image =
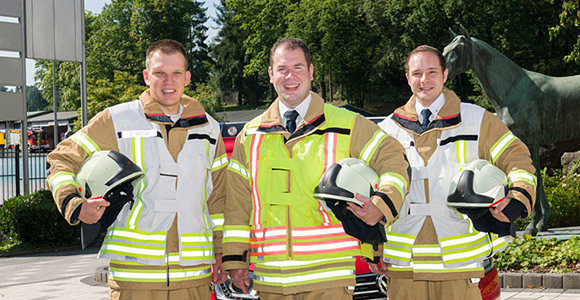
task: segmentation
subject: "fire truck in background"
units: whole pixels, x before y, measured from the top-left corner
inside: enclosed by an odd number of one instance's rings
[[[47,133],[43,130],[39,128],[32,128],[27,131],[27,144],[29,151],[34,152],[32,151],[44,152],[48,151],[50,145],[49,142]],[[7,142],[6,147],[14,148],[15,145],[19,145],[21,140],[21,129],[12,129],[9,130]]]
[[[38,151],[47,152],[50,146],[48,138],[48,134],[43,130],[39,128],[35,129],[29,129],[27,133],[27,137],[28,145],[30,151]]]

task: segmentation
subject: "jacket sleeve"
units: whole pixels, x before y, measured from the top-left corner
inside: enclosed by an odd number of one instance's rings
[[[506,197],[515,199],[525,206],[527,213],[526,217],[531,214],[536,195],[536,181],[535,171],[529,151],[526,145],[508,129],[506,125],[496,116],[486,111],[482,120],[479,148],[479,156],[491,162],[497,167],[503,170],[508,175],[509,191]]]
[[[250,223],[252,203],[249,173],[249,162],[246,156],[245,145],[247,137],[245,128],[237,135],[234,147],[227,171],[227,195],[225,203],[224,216],[225,215],[223,245],[223,263],[225,270],[248,268],[249,264],[248,258],[250,247]]]
[[[380,180],[379,193],[371,198],[374,204],[379,208],[386,218],[387,222],[391,222],[398,214],[403,202],[405,196],[408,192],[410,168],[405,155],[405,151],[402,145],[394,138],[385,133],[373,122],[359,115],[358,114],[353,128],[351,146],[351,157],[358,158],[366,162],[379,174]]]
[[[228,162],[227,156],[223,140],[220,134],[217,144],[215,156],[212,166],[212,176],[213,190],[208,201],[208,209],[213,222],[216,226],[213,231],[214,249],[215,253],[222,253],[222,236],[224,217],[223,209],[224,210],[226,194],[226,174]]]
[[[78,184],[76,178],[76,174],[80,168],[85,159],[95,151],[106,149],[119,151],[114,133],[114,127],[108,109],[94,116],[87,125],[70,137],[60,142],[57,146],[47,157],[47,162],[49,165],[49,174],[47,178],[47,184],[52,193],[54,200],[61,215],[72,225],[76,225],[79,223],[78,216],[82,204],[85,200],[78,192]]]

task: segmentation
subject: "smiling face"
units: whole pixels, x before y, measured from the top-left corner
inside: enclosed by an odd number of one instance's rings
[[[448,71],[446,68],[443,72],[439,59],[436,54],[426,51],[423,51],[412,54],[408,61],[408,70],[406,74],[409,86],[419,102],[425,107],[429,107],[439,96],[442,92],[443,86],[447,79]]]
[[[166,54],[160,51],[155,51],[150,55],[147,69],[143,71],[143,75],[145,82],[150,88],[150,95],[153,100],[157,102],[163,112],[168,115],[173,115],[179,113],[179,104],[184,92],[184,88],[189,84],[191,75],[189,71],[186,71],[185,57],[181,53],[177,52],[170,54]]]
[[[314,68],[312,64],[308,65],[302,48],[287,49],[284,45],[280,45],[275,51],[271,59],[272,63],[268,70],[270,80],[282,102],[289,108],[293,109],[301,103],[309,95],[313,78],[313,72]]]

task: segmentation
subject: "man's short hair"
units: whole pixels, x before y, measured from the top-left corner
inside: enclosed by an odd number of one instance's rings
[[[188,66],[187,58],[184,46],[180,42],[170,39],[165,39],[154,42],[150,45],[146,52],[146,68],[149,69],[150,59],[154,52],[159,51],[164,54],[168,55],[176,53],[181,53],[185,60],[185,70],[187,70]]]
[[[439,50],[434,47],[427,45],[421,45],[412,50],[407,57],[405,65],[405,72],[408,73],[409,61],[411,57],[412,56],[417,53],[422,52],[430,52],[434,54],[438,57],[440,65],[443,73],[446,68],[446,62],[444,57]]]
[[[303,51],[307,64],[308,68],[312,64],[310,51],[306,43],[302,39],[290,37],[286,37],[288,38],[283,38],[277,41],[272,47],[270,51],[270,67],[273,63],[273,56],[278,47],[283,47],[289,50],[294,50],[299,48]]]

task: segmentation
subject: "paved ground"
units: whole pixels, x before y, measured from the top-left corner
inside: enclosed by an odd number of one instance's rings
[[[50,300],[54,299],[63,300],[73,299],[77,300],[108,300],[108,288],[105,284],[96,282],[94,278],[96,268],[107,265],[107,260],[96,260],[96,249],[89,251],[74,251],[0,258],[0,300]],[[558,290],[521,289],[503,289],[501,300],[508,300],[580,300],[580,290],[570,290],[566,291]]]

